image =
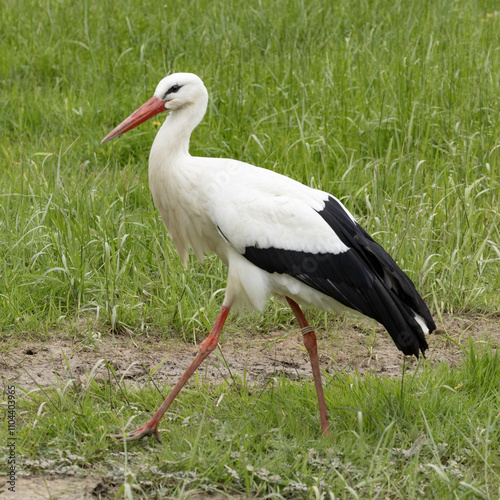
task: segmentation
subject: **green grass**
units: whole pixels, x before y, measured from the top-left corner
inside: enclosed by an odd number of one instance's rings
[[[5,0],[2,5],[0,52],[1,207],[0,228],[0,327],[3,332],[39,331],[81,314],[99,317],[106,325],[172,327],[190,336],[203,307],[212,320],[221,300],[210,300],[224,285],[224,270],[215,259],[183,271],[151,201],[147,185],[147,157],[156,127],[150,122],[111,145],[98,143],[106,133],[152,94],[157,82],[168,72],[194,71],[204,79],[211,95],[208,114],[192,139],[192,154],[237,158],[278,171],[336,194],[406,270],[435,312],[456,311],[496,312],[500,310],[499,148],[500,144],[499,16],[493,13],[494,2],[345,2],[265,2],[235,9],[230,2],[185,1],[145,7],[137,1],[65,3]]]
[[[332,436],[320,438],[316,397],[312,381],[292,382],[285,378],[270,379],[265,390],[248,386],[244,380],[236,379],[216,388],[202,385],[185,390],[160,424],[164,444],[159,445],[152,439],[126,444],[110,440],[104,435],[115,426],[134,426],[144,423],[161,396],[153,386],[138,393],[111,382],[113,374],[109,367],[109,380],[96,379],[91,372],[86,384],[61,386],[54,390],[17,393],[17,407],[23,429],[18,433],[17,452],[23,459],[24,469],[37,474],[101,475],[123,495],[128,487],[139,498],[175,498],[195,491],[220,492],[265,498],[497,498],[500,493],[500,448],[500,358],[490,347],[479,351],[471,343],[463,364],[456,370],[443,363],[432,367],[424,363],[423,372],[407,372],[404,385],[398,380],[372,375],[362,379],[358,376],[342,375],[327,378],[325,394],[330,411]]]
[[[205,335],[221,304],[226,270],[213,256],[184,270],[153,206],[147,185],[147,156],[157,127],[150,121],[112,144],[100,145],[100,139],[148,98],[163,75],[176,71],[194,71],[205,81],[211,97],[207,114],[191,140],[192,155],[236,158],[277,171],[337,195],[410,276],[436,316],[444,312],[500,313],[500,15],[495,0],[434,1],[340,0],[334,2],[268,1],[236,3],[225,0],[175,0],[159,3],[132,0],[65,2],[57,0],[3,0],[0,9],[0,330],[2,340],[49,338],[54,330],[72,334],[81,318],[103,334],[126,330],[139,342],[141,332],[152,331],[188,339]],[[58,470],[65,465],[94,470],[158,496],[199,488],[259,495],[370,497],[436,498],[498,497],[499,358],[472,354],[460,369],[426,367],[421,375],[407,379],[402,401],[399,382],[373,377],[328,379],[329,406],[355,409],[334,413],[334,440],[319,440],[313,384],[277,381],[265,390],[219,387],[183,393],[163,423],[165,446],[143,443],[125,448],[104,438],[111,425],[124,425],[132,415],[153,409],[160,398],[154,389],[128,393],[124,401],[115,387],[93,381],[87,387],[18,393],[23,414],[22,453],[34,463],[29,470]],[[231,319],[232,325],[264,329],[291,321],[280,305],[271,302],[265,315]]]

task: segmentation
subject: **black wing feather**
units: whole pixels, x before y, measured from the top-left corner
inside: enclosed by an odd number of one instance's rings
[[[382,247],[375,242],[362,227],[351,219],[341,204],[334,197],[329,197],[323,210],[318,212],[350,250],[339,254],[323,253],[313,253],[275,248],[246,247],[243,255],[256,266],[270,273],[288,274],[311,287],[333,298],[344,305],[376,320],[385,326],[398,348],[406,354],[415,354],[424,353],[428,346],[421,328],[414,317],[414,312],[422,317],[430,331],[435,330],[435,325],[429,310],[416,290],[414,285]]]

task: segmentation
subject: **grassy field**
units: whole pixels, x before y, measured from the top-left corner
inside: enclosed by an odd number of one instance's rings
[[[249,2],[236,8],[233,1],[173,0],[164,5],[131,0],[92,2],[3,0],[0,10],[0,329],[3,352],[21,341],[50,339],[54,332],[75,337],[76,342],[127,332],[139,343],[144,332],[191,341],[204,337],[220,306],[226,271],[212,255],[202,265],[193,259],[184,271],[151,200],[147,184],[147,155],[158,125],[151,121],[111,144],[99,144],[105,134],[151,96],[158,81],[169,72],[190,71],[202,77],[211,95],[207,116],[191,138],[193,155],[236,158],[283,173],[336,194],[408,273],[438,319],[445,311],[497,315],[500,310],[500,16],[496,1],[425,1],[341,0],[334,2]],[[101,382],[26,394],[18,387],[21,446],[27,472],[46,471],[41,464],[75,467],[79,473],[99,472],[122,485],[117,492],[126,496],[176,496],[197,489],[252,496],[295,497],[499,498],[500,492],[499,449],[500,363],[491,347],[470,350],[460,368],[424,366],[423,372],[402,381],[345,375],[328,381],[327,396],[331,406],[350,408],[333,418],[334,440],[319,439],[313,384],[279,380],[270,388],[255,390],[242,384],[185,392],[170,412],[163,448],[148,442],[122,446],[103,437],[113,425],[121,426],[139,410],[149,412],[160,399],[154,390],[125,394]],[[230,317],[231,328],[248,327],[261,330],[292,323],[289,313],[273,301],[264,316]],[[331,315],[315,315],[324,328],[334,320]],[[295,419],[282,419],[282,408]]]

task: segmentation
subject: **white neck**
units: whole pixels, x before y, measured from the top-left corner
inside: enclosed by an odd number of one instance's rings
[[[151,151],[151,156],[158,154],[163,157],[173,158],[179,156],[185,156],[189,155],[189,142],[192,132],[201,121],[206,111],[207,103],[199,103],[184,106],[180,109],[171,111],[156,136]]]

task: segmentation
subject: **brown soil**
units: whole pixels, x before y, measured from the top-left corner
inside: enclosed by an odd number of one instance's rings
[[[92,344],[67,336],[55,336],[49,341],[19,341],[15,347],[11,344],[0,352],[0,381],[14,383],[25,390],[38,386],[45,387],[65,383],[69,378],[85,385],[91,372],[97,377],[107,376],[108,370],[100,360],[104,359],[116,370],[116,375],[127,383],[141,385],[153,378],[157,384],[174,384],[195,356],[198,347],[175,340],[163,340],[150,334],[142,338],[123,334],[101,337]],[[246,332],[225,337],[220,346],[199,369],[199,375],[203,381],[218,383],[234,375],[245,376],[248,383],[262,383],[271,377],[281,374],[296,380],[311,376],[308,356],[302,344],[300,330],[259,333]],[[341,321],[332,324],[333,333],[317,332],[322,369],[332,373],[339,370],[350,372],[358,370],[362,375],[368,370],[381,375],[395,376],[401,373],[403,357],[385,331],[378,326],[375,336],[371,326]],[[461,345],[467,345],[470,335],[476,344],[491,340],[493,347],[500,343],[500,318],[480,316],[446,316],[438,325],[438,332],[428,336],[429,350],[426,358],[433,363],[441,361],[454,365],[462,358]],[[406,362],[415,364],[416,360],[407,358]]]
[[[116,485],[110,483],[105,479],[91,476],[87,477],[57,476],[35,477],[31,476],[20,476],[17,481],[15,493],[1,492],[5,488],[0,485],[0,499],[44,500],[46,499],[55,500],[96,500],[102,498],[115,498],[116,492]],[[220,494],[193,493],[195,494],[185,496],[185,500],[228,500],[228,496]],[[230,497],[235,500],[243,500],[244,497],[236,496]]]

